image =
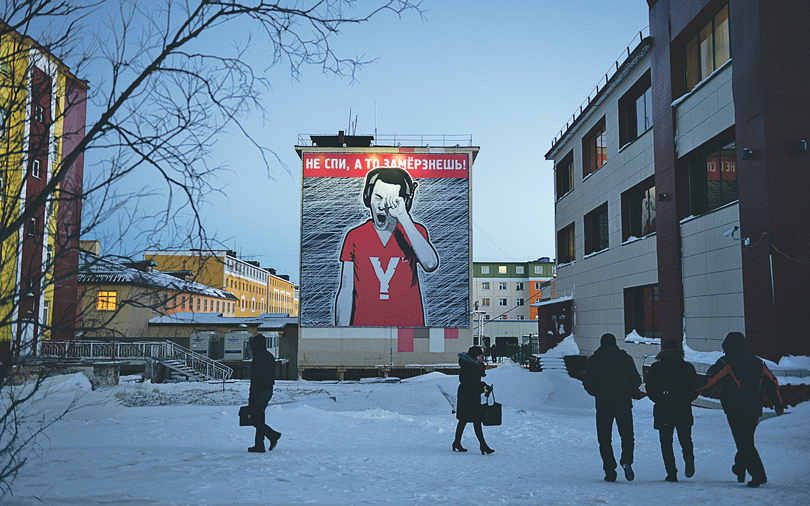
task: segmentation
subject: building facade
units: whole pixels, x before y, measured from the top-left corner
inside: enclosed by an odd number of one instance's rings
[[[16,32],[0,22],[0,170],[0,216],[3,238],[0,247],[0,317],[4,323],[0,329],[0,353],[26,354],[35,352],[38,339],[69,339],[75,334],[78,305],[77,293],[78,241],[80,227],[83,168],[83,156],[73,153],[74,148],[84,135],[88,84],[75,77],[65,65],[33,40]]]
[[[233,318],[239,302],[233,294],[223,289],[208,286],[156,270],[154,261],[124,264],[83,251],[78,279],[81,291],[82,309],[80,316],[83,338],[146,338],[155,336],[148,322],[155,318],[179,313],[192,315],[201,313]]]
[[[810,205],[799,194],[808,184],[806,138],[810,132],[810,92],[804,84],[810,64],[789,57],[810,42],[806,29],[810,13],[800,2],[775,3],[747,1],[650,1],[650,34],[628,48],[628,56],[597,89],[553,144],[546,157],[554,161],[556,186],[557,294],[572,306],[572,331],[581,350],[590,355],[604,331],[625,337],[623,346],[638,359],[653,352],[645,343],[684,339],[696,351],[717,351],[728,331],[742,331],[747,335],[751,351],[769,359],[810,353],[810,318],[805,310],[810,264],[806,254],[810,233]]]
[[[234,251],[224,250],[149,250],[144,253],[144,259],[155,261],[159,270],[166,272],[191,271],[194,280],[205,285],[222,288],[234,294],[238,301],[234,314],[238,317],[256,316],[263,313],[286,313],[296,317],[295,288],[288,275],[277,275],[273,268],[262,268],[259,262],[240,259]]]
[[[555,277],[556,265],[547,256],[530,262],[473,262],[473,305],[484,320],[496,319],[509,320],[536,320],[536,309],[531,307],[531,303],[538,302],[543,299],[543,287]]]

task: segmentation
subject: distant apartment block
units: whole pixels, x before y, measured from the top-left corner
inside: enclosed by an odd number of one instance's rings
[[[511,320],[536,320],[536,308],[532,308],[530,304],[541,301],[543,289],[554,277],[557,265],[547,257],[529,262],[473,262],[473,304],[482,315],[484,320],[496,319]]]

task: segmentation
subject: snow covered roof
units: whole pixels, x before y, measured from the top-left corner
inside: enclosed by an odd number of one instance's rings
[[[238,300],[233,294],[225,290],[212,287],[192,281],[183,280],[176,277],[153,269],[144,265],[144,270],[129,266],[108,258],[104,258],[85,252],[80,253],[78,281],[81,284],[118,284],[170,290],[185,293],[229,300]]]
[[[530,304],[531,307],[539,307],[558,303],[573,300],[573,296],[565,296],[535,303]]]
[[[209,313],[177,312],[170,315],[158,316],[149,320],[149,325],[189,325],[193,324],[198,325],[202,324],[207,325],[225,325],[230,326],[244,324],[247,326],[257,326],[258,330],[278,330],[282,329],[288,325],[298,325],[298,317],[291,317],[285,313],[264,313],[255,317],[225,317],[220,313]]]

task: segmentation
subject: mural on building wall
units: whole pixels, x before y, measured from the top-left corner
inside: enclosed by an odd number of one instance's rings
[[[303,158],[303,175],[300,318],[302,326],[469,327],[469,158],[467,154],[365,153],[304,153]]]

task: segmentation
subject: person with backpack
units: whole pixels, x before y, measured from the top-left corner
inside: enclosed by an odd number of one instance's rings
[[[646,393],[654,403],[654,428],[659,431],[660,444],[666,472],[665,482],[677,482],[677,468],[673,448],[673,434],[676,429],[685,464],[685,476],[690,479],[695,473],[693,444],[691,434],[691,429],[694,422],[690,403],[700,394],[691,388],[698,376],[693,365],[685,361],[683,349],[677,341],[671,339],[664,342],[661,351],[656,357],[657,361],[650,367],[646,381]]]

